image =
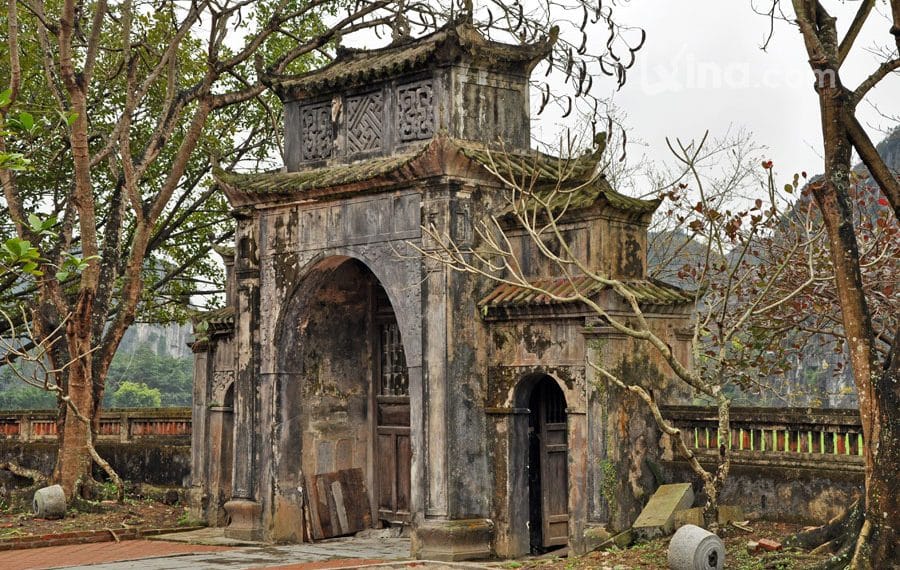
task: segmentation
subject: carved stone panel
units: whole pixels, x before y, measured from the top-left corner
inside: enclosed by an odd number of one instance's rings
[[[209,401],[217,405],[223,405],[225,402],[225,396],[228,389],[234,382],[234,370],[216,370],[214,372],[211,384]]]
[[[381,90],[363,95],[347,98],[347,149],[349,154],[354,154],[382,149],[384,116],[383,95]]]
[[[301,161],[326,159],[332,155],[332,141],[331,112],[330,105],[325,103],[302,106],[300,110],[301,120]]]
[[[430,79],[399,85],[397,89],[397,128],[399,140],[403,142],[432,138],[435,130],[434,97],[433,81]]]

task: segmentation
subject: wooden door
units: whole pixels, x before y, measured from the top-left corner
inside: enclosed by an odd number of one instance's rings
[[[568,541],[568,487],[566,403],[561,390],[551,378],[545,378],[535,388],[536,426],[539,448],[541,539],[541,546],[545,548],[566,545]]]
[[[378,388],[375,398],[376,415],[375,438],[375,482],[378,519],[393,522],[410,522],[410,477],[411,463],[409,381],[404,352],[398,325],[390,315],[377,323],[379,336]]]

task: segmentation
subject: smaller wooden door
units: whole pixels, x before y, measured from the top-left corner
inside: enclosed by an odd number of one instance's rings
[[[568,541],[568,486],[566,405],[564,396],[561,390],[552,378],[546,377],[535,386],[531,401],[532,426],[534,441],[530,468],[532,472],[532,482],[537,474],[540,480],[535,482],[539,491],[538,495],[532,494],[532,501],[540,503],[532,505],[532,524],[538,523],[534,518],[539,515],[541,532],[538,547],[545,548],[567,545]],[[539,539],[533,535],[533,542]]]
[[[376,415],[375,438],[375,454],[376,500],[378,511],[378,519],[393,522],[410,522],[411,457],[409,381],[403,346],[398,326],[392,315],[383,315],[378,323],[379,333],[379,380],[375,399]]]

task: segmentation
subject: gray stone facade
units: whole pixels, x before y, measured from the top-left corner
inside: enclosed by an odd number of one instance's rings
[[[421,256],[420,251],[435,247],[421,229],[425,224],[465,245],[477,245],[475,222],[496,211],[505,187],[486,167],[492,145],[524,159],[539,156],[529,150],[528,74],[550,45],[512,46],[486,41],[465,21],[428,36],[369,52],[348,52],[322,71],[274,82],[286,108],[286,172],[254,175],[217,173],[238,220],[235,251],[226,253],[229,276],[227,307],[198,321],[192,492],[196,514],[225,528],[229,536],[287,542],[306,540],[320,530],[309,518],[310,485],[316,475],[359,469],[364,475],[368,504],[360,506],[371,524],[409,524],[416,557],[456,559],[518,556],[543,547],[531,530],[544,523],[543,542],[585,549],[585,530],[593,526],[628,526],[656,485],[651,464],[658,451],[654,428],[637,402],[600,382],[586,363],[593,358],[664,393],[670,373],[636,341],[617,336],[583,306],[530,300]],[[564,220],[564,228],[588,265],[641,289],[650,323],[686,361],[688,344],[678,332],[686,325],[687,299],[675,289],[646,279],[646,227],[657,203],[624,198],[598,177],[585,202]],[[552,521],[528,496],[537,481],[530,445],[535,441],[534,390],[548,379],[565,403],[547,411],[542,425],[561,426],[561,441],[545,446],[564,459],[555,478],[540,482],[557,502]],[[508,228],[535,279],[559,278],[524,235]],[[607,290],[596,295],[614,315],[629,313],[622,300]]]

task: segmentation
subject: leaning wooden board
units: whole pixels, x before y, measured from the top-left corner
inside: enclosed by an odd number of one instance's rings
[[[307,485],[312,536],[316,540],[352,534],[371,527],[370,507],[362,470],[356,468],[329,473],[319,474],[307,478]]]

